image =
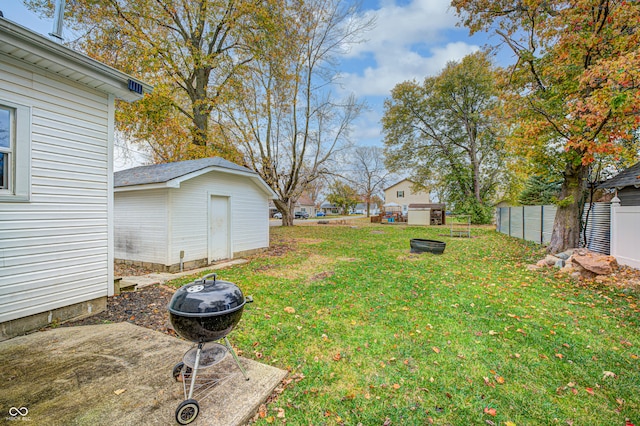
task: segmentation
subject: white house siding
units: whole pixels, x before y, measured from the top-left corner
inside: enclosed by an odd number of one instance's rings
[[[168,213],[167,209],[168,189],[154,189],[141,191],[119,192],[114,195],[114,217],[115,229],[114,234],[115,258],[135,261],[165,264],[167,259],[168,243]]]
[[[0,323],[105,296],[108,292],[108,282],[113,270],[108,261],[109,161],[108,145],[110,108],[108,95],[78,85],[74,85],[25,68],[9,58],[0,61],[0,101],[14,102],[31,108],[31,164],[32,172],[30,202],[0,202]]]
[[[208,203],[211,195],[228,196],[230,203],[231,252],[235,253],[269,246],[268,197],[250,178],[213,171],[182,182],[180,189],[171,189],[170,199],[171,213],[171,239],[168,265],[179,263],[179,254],[182,249],[185,253],[185,261],[206,259],[208,255]]]
[[[408,212],[408,204],[421,204],[419,203],[427,204],[431,203],[429,194],[421,191],[417,193],[413,193],[413,183],[406,179],[390,187],[385,190],[385,203],[389,203],[393,202],[399,204],[402,208],[403,212]],[[403,197],[397,197],[397,191],[404,191]]]

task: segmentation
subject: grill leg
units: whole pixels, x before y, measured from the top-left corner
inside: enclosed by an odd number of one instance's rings
[[[204,343],[200,342],[197,348],[195,361],[193,370],[191,378],[191,382],[188,396],[187,400],[192,398],[195,386],[195,382],[200,359],[201,353]]]
[[[242,366],[236,354],[226,336],[224,338],[227,347],[231,353],[234,358],[235,361],[242,373],[245,378],[245,380],[249,380],[249,378],[245,370]]]

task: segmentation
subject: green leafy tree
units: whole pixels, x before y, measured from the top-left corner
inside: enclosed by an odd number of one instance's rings
[[[358,204],[358,196],[356,190],[342,180],[335,180],[329,187],[329,193],[327,196],[327,200],[338,207],[342,212],[342,214],[347,214]]]
[[[496,85],[496,70],[485,53],[479,52],[468,56],[459,62],[450,62],[439,75],[425,79],[421,85],[414,81],[400,83],[392,91],[391,98],[385,101],[385,109],[382,121],[386,148],[387,164],[391,170],[410,170],[415,180],[430,188],[438,188],[441,195],[457,212],[472,214],[475,223],[485,223],[491,220],[492,200],[507,170],[505,166],[506,151],[499,135],[500,125],[493,114],[498,106],[498,89]]]
[[[505,109],[513,130],[508,142],[539,169],[559,171],[562,181],[549,251],[556,252],[579,245],[580,220],[586,185],[594,161],[637,156],[638,145],[633,143],[633,131],[640,123],[640,8],[636,2],[623,0],[529,0],[525,2],[518,0],[491,1],[487,0],[452,0],[463,23],[472,31],[491,31],[497,34],[501,43],[511,49],[518,61],[508,69],[505,80],[511,90],[505,92]]]

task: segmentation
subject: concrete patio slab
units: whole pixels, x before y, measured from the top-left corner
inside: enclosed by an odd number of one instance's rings
[[[128,323],[119,323],[52,329],[0,342],[0,423],[15,420],[31,420],[31,424],[56,425],[166,425],[175,424],[175,409],[184,400],[183,385],[172,378],[172,370],[192,344],[173,337]],[[286,375],[286,371],[243,358],[239,358],[250,379],[246,382],[231,355],[227,354],[223,361],[198,373],[198,378],[210,377],[213,381],[222,376],[226,377],[209,390],[195,395],[201,410],[194,424],[229,426],[245,424]]]

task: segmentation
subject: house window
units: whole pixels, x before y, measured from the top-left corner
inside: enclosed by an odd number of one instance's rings
[[[404,191],[397,191],[397,198],[404,198]]]
[[[25,201],[29,199],[30,183],[30,109],[24,106],[0,100],[0,201]]]

